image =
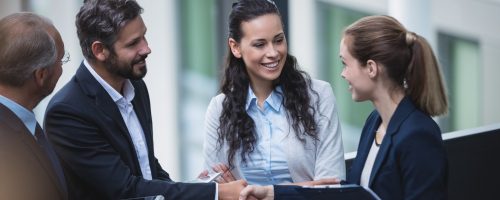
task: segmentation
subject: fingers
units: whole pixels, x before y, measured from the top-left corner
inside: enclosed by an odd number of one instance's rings
[[[218,163],[220,164],[217,164],[213,166],[212,165],[212,169],[213,171],[222,173],[222,175],[215,179],[215,182],[220,183],[228,183],[228,181],[227,181],[223,178],[224,170],[223,172],[221,165],[223,164]]]
[[[220,164],[217,164],[213,166],[212,165],[212,170],[216,172],[224,173],[224,171],[221,166],[223,164],[218,163]]]
[[[268,186],[264,186],[248,185],[248,186],[241,190],[239,198],[239,200],[256,199],[269,200],[273,200],[274,198],[274,190],[272,185]]]
[[[229,171],[225,171],[222,175],[222,178],[228,182],[233,181],[235,181],[235,179],[231,172],[232,171],[227,170]]]
[[[229,167],[227,165],[220,163],[218,164],[220,169],[224,171],[229,171]]]
[[[218,191],[219,199],[224,200],[229,199],[231,200],[238,199],[241,191],[247,186],[247,182],[244,180],[237,180],[239,181],[234,181],[229,183],[219,184],[218,185]]]
[[[248,182],[245,180],[239,180],[237,181],[241,182],[244,187],[248,186]]]
[[[254,186],[251,185],[246,187],[240,192],[239,200],[247,200],[250,194],[254,193]]]
[[[215,165],[212,168],[214,171],[223,173],[229,170],[227,166],[225,164],[219,163]]]
[[[212,168],[214,171],[222,173],[221,177],[220,177],[215,180],[219,183],[227,183],[236,180],[229,169],[229,168],[227,165],[220,163],[215,165]]]
[[[208,170],[203,170],[198,176],[198,178],[203,178],[208,176]]]

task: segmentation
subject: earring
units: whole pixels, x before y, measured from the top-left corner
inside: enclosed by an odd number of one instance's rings
[[[403,86],[405,90],[408,89],[408,85],[406,79],[404,79],[403,82]]]

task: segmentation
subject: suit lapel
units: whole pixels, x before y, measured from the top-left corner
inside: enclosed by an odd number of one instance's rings
[[[120,128],[117,134],[121,134],[127,141],[130,154],[134,157],[133,161],[140,172],[140,166],[138,158],[133,141],[127,127],[121,114],[118,107],[107,92],[103,87],[93,76],[88,70],[82,62],[75,76],[77,80],[78,80],[83,92],[88,96],[94,99],[96,107],[101,110],[105,120],[115,124]],[[138,119],[142,117],[138,115]]]
[[[399,104],[389,122],[387,130],[375,160],[370,177],[369,186],[371,188],[373,181],[376,177],[380,169],[386,158],[388,153],[392,146],[392,139],[398,132],[401,125],[406,119],[408,116],[415,108],[411,101],[408,97],[404,97]]]
[[[360,162],[355,165],[353,163],[353,166],[357,166],[358,167],[352,169],[350,173],[350,181],[352,181],[358,184],[359,184],[362,172],[363,169],[370,150],[370,148],[374,139],[375,134],[374,134],[376,129],[381,122],[381,119],[377,111],[374,111],[374,112],[370,118],[374,118],[375,121],[367,126],[365,131],[363,129],[363,134],[367,135],[365,136],[361,136],[362,140],[360,142],[358,152],[355,161]]]
[[[64,197],[65,193],[62,185],[60,184],[55,171],[50,162],[48,156],[43,152],[45,152],[36,141],[34,137],[22,122],[11,110],[4,106],[5,105],[0,104],[0,112],[4,116],[2,120],[5,120],[5,125],[9,127],[14,131],[13,137],[15,137],[25,145],[31,152],[36,158],[45,172],[47,173],[51,180],[53,184],[57,187],[61,197]],[[63,198],[61,199],[67,199]]]
[[[59,191],[61,196],[66,196],[64,191],[66,191],[63,186],[58,183],[61,181],[59,181],[55,171],[51,164],[47,155],[41,152],[45,152],[34,140],[34,138],[29,136],[26,134],[22,134],[22,140],[26,146],[28,146],[30,149],[36,156],[43,167],[48,174],[51,179],[51,181],[55,184]]]
[[[133,86],[135,91],[135,96],[132,101],[133,107],[144,133],[144,137],[146,141],[146,146],[148,155],[149,163],[151,174],[153,178],[158,176],[156,168],[156,158],[154,157],[154,153],[152,133],[151,116],[149,102],[149,96],[147,90],[143,81],[132,81]]]
[[[102,112],[103,115],[107,117],[106,120],[111,121],[117,124],[120,129],[120,133],[132,144],[132,140],[127,128],[116,103],[112,99],[97,80],[95,79],[82,62],[80,66],[75,75],[84,93],[95,100],[95,104]]]
[[[132,81],[132,83],[134,87],[135,92],[135,96],[132,102],[134,109],[143,130],[149,154],[152,154],[152,148],[149,148],[153,146],[151,125],[150,122],[150,107],[147,106],[147,100],[145,100],[147,93],[145,94],[142,93],[142,89],[141,82],[137,81]]]

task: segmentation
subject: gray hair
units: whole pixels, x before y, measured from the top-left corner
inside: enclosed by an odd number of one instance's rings
[[[9,15],[0,20],[0,84],[15,86],[22,86],[32,76],[34,71],[38,69],[47,68],[54,65],[57,60],[57,53],[55,41],[48,31],[50,28],[54,28],[50,20],[46,18],[33,13],[23,12]]]

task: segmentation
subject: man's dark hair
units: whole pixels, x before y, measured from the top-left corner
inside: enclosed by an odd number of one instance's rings
[[[83,5],[78,13],[76,17],[76,24],[78,36],[84,57],[90,60],[94,60],[95,58],[92,52],[91,46],[93,42],[98,41],[102,42],[106,48],[113,52],[114,52],[113,45],[117,40],[117,36],[120,31],[127,22],[136,18],[144,11],[135,0],[85,0]]]

